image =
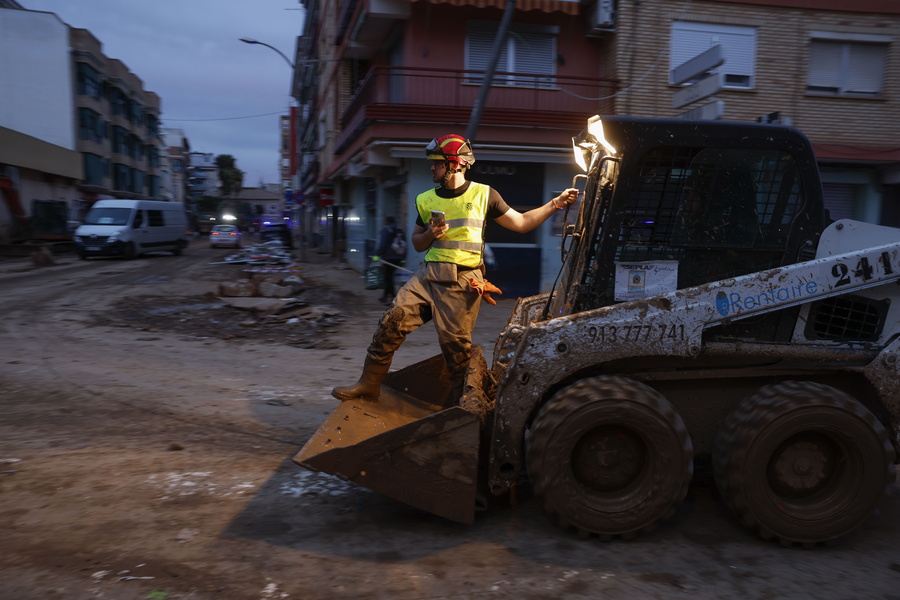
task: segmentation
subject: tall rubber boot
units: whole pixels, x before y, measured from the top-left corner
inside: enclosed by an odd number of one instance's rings
[[[332,396],[342,401],[353,400],[377,401],[380,394],[380,389],[381,383],[390,368],[390,363],[384,365],[376,363],[367,356],[365,360],[363,371],[356,384],[349,386],[342,386],[333,388],[332,392]]]

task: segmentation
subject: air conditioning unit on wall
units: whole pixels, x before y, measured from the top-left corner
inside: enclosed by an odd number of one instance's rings
[[[593,36],[601,36],[615,31],[616,23],[616,0],[597,0],[590,12],[590,27],[588,35]]]

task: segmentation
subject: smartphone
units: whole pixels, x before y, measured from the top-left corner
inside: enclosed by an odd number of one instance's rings
[[[444,223],[445,219],[445,214],[443,211],[433,210],[431,212],[431,221],[436,225],[440,225]]]

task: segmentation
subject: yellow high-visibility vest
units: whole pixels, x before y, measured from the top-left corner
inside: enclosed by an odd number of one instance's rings
[[[436,193],[436,188],[420,194],[416,199],[417,210],[423,222],[428,224],[431,218],[431,210],[443,211],[449,228],[443,237],[434,241],[425,256],[425,261],[449,262],[468,267],[477,267],[481,264],[484,241],[483,235],[487,211],[490,187],[486,185],[471,181],[466,193],[454,198],[441,198]]]

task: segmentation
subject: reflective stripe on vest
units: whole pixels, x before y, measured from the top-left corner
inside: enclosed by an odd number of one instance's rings
[[[435,189],[429,190],[419,195],[416,200],[416,207],[423,222],[427,224],[430,220],[432,210],[444,211],[448,229],[442,238],[434,241],[425,256],[425,261],[450,262],[469,267],[477,267],[482,263],[483,232],[486,216],[490,189],[487,185],[471,182],[465,193],[455,198],[442,198],[437,195]]]

